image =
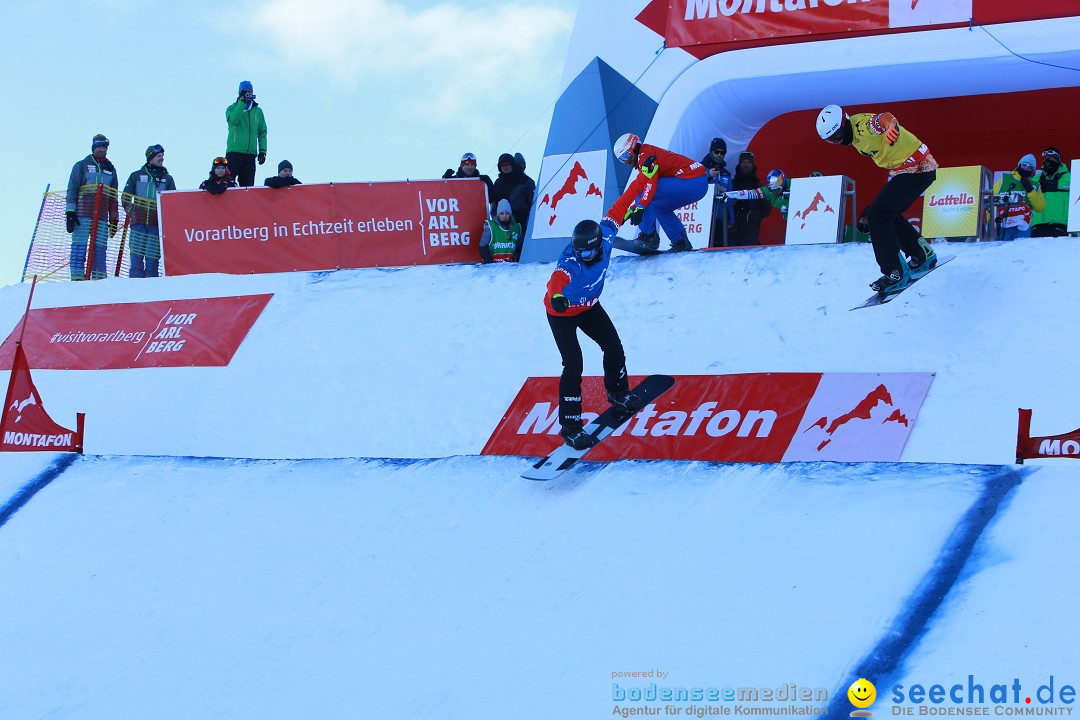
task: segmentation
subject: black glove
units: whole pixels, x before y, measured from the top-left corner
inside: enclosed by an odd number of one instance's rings
[[[447,169],[442,176],[443,179],[449,179],[454,177],[455,173],[456,172],[452,169]]]
[[[644,162],[641,169],[645,173],[647,177],[651,177],[655,170],[655,165],[658,159],[656,155],[650,155]]]
[[[866,234],[870,234],[870,225],[867,219],[869,208],[866,208],[860,215],[856,225],[857,230],[861,233]]]
[[[1034,185],[1031,179],[1030,180],[1030,175],[1026,176],[1022,175],[1020,181],[1025,191],[1030,192],[1034,191]]]
[[[560,294],[556,294],[552,298],[550,302],[552,308],[555,312],[560,313],[566,312],[570,305],[570,304],[566,297]]]
[[[632,226],[639,226],[642,221],[643,216],[644,212],[644,208],[638,207],[628,216],[628,220]]]
[[[74,228],[80,224],[75,211],[66,211],[66,227],[68,234],[73,233]]]
[[[266,159],[266,153],[267,152],[263,151],[258,154],[257,158],[257,162],[261,165],[265,163]]]

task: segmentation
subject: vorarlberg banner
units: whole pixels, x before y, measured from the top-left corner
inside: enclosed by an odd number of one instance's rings
[[[655,403],[649,405],[589,454],[589,460],[638,459],[669,459],[735,462],[826,461],[898,461],[935,374],[924,373],[765,373],[676,376],[676,384]],[[485,454],[544,457],[562,442],[558,417],[558,377],[528,378],[481,452]],[[582,399],[585,410],[601,410],[607,405],[601,376],[584,378]],[[584,412],[586,422],[596,418],[596,412]]]
[[[854,112],[918,109],[905,117],[940,116],[963,117],[991,95],[1042,91],[1063,86],[1060,66],[1080,64],[1080,15],[1074,3],[1020,3],[1007,0],[601,0],[580,3],[548,134],[522,261],[549,261],[559,257],[576,222],[600,218],[620,196],[637,171],[613,158],[612,145],[624,133],[636,133],[644,142],[701,162],[715,136],[725,139],[727,169],[734,174],[741,150],[755,151],[759,174],[778,167],[794,178],[817,170],[829,176],[843,175],[873,187],[856,188],[868,202],[885,181],[880,170],[848,149],[826,147],[814,131],[814,117],[821,108],[834,102]],[[712,215],[710,194],[680,211],[680,217],[696,247],[704,245]],[[979,150],[987,165],[1012,167],[1016,148],[1046,141],[1024,126],[1008,148],[997,142]],[[795,135],[773,136],[767,126],[797,113],[807,116]],[[934,125],[911,127],[941,160],[949,146],[935,134]],[[993,24],[995,38],[1024,57],[1003,60],[1001,45],[980,28]],[[631,238],[637,229],[626,226],[619,234]]]
[[[215,196],[202,191],[174,191],[161,194],[159,205],[165,273],[169,276],[213,272],[238,274],[480,262],[478,243],[488,214],[486,184],[474,180],[460,179],[405,182],[323,184],[298,185],[286,188],[237,188]]]

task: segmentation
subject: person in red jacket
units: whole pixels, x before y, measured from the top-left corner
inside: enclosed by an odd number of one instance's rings
[[[708,173],[704,165],[685,156],[651,145],[642,143],[637,135],[628,133],[621,136],[613,146],[616,159],[637,169],[639,173],[605,215],[603,227],[606,235],[614,236],[611,226],[616,227],[627,221],[640,229],[635,242],[645,250],[657,250],[659,246],[659,235],[656,229],[657,222],[671,241],[671,251],[693,250],[685,228],[676,214],[677,210],[701,199],[708,191]]]

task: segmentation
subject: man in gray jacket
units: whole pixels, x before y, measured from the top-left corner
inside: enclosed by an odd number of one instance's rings
[[[90,265],[92,279],[104,278],[108,239],[116,233],[119,220],[118,193],[118,182],[115,168],[106,156],[110,142],[105,135],[99,134],[92,139],[91,154],[74,164],[69,178],[66,197],[66,227],[72,238],[70,261],[70,279],[75,280],[86,280],[86,269]],[[92,259],[86,256],[92,238],[93,244]]]

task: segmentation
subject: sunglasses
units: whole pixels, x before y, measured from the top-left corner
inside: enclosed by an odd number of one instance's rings
[[[714,154],[726,154],[726,150],[720,149],[716,149],[711,151]]]

